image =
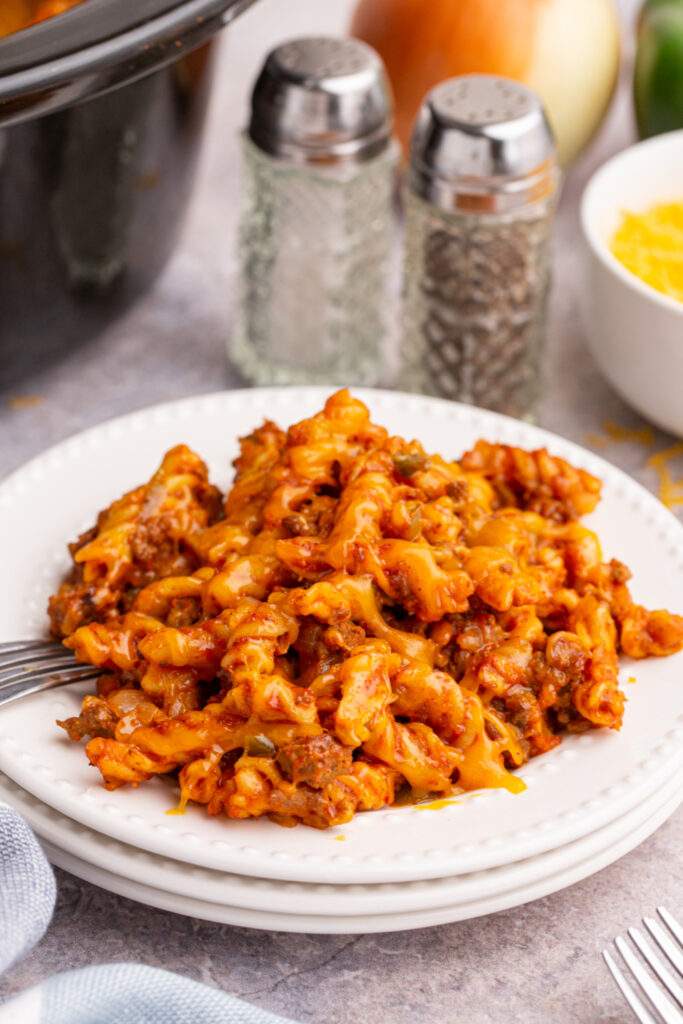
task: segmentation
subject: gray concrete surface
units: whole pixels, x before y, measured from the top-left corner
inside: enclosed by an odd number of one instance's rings
[[[291,936],[214,925],[153,910],[105,892],[59,871],[59,899],[54,921],[44,941],[0,983],[3,998],[59,970],[108,961],[133,960],[174,970],[297,1020],[328,1024],[460,1024],[549,1024],[614,1024],[629,1019],[598,957],[604,943],[662,902],[681,913],[683,810],[637,850],[590,879],[529,906],[471,922],[407,933],[357,937]],[[62,437],[107,418],[161,400],[237,385],[223,351],[230,327],[237,182],[234,136],[243,116],[245,85],[270,42],[303,31],[342,28],[351,0],[320,4],[314,0],[297,0],[282,11],[275,0],[265,0],[237,25],[227,45],[212,115],[210,136],[191,213],[178,252],[154,291],[114,327],[75,354],[66,352],[50,368],[41,368],[28,342],[22,386],[0,394],[0,477]],[[632,139],[627,71],[607,126],[567,181],[560,213],[542,425],[584,444],[591,434],[601,434],[607,419],[628,427],[643,425],[602,380],[585,347],[577,312],[581,257],[577,219],[577,199],[592,168]],[[648,452],[639,444],[606,442],[599,452],[654,489],[655,477],[645,464]],[[659,448],[672,440],[656,433]]]

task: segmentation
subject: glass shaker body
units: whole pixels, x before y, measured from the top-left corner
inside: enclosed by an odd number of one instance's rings
[[[522,419],[534,420],[540,394],[543,344],[545,337],[551,262],[552,225],[556,199],[555,193],[511,211],[489,212],[442,209],[405,188],[406,230],[404,285],[403,386],[491,409]]]
[[[417,117],[412,135],[409,180],[406,190],[407,230],[404,288],[403,383],[424,391],[526,419],[534,419],[541,386],[541,363],[551,262],[551,232],[560,177],[552,131],[538,95],[521,83],[495,75],[471,74],[447,80],[427,94]]]
[[[393,141],[377,154],[360,162],[298,163],[263,152],[246,134],[243,140],[244,197],[239,237],[239,297],[237,315],[229,350],[233,362],[249,381],[259,384],[316,383],[376,383],[382,367],[389,314],[389,283],[394,222],[393,200],[398,150]]]

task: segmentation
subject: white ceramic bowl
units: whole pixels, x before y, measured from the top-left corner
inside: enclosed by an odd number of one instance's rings
[[[683,201],[683,131],[675,131],[634,145],[605,163],[593,176],[584,192],[581,208],[581,222],[586,245],[585,280],[580,299],[585,329],[592,352],[603,373],[619,393],[642,414],[664,429],[683,436],[683,304],[653,289],[623,267],[610,251],[610,241],[620,222],[622,210],[641,211],[659,202]]]

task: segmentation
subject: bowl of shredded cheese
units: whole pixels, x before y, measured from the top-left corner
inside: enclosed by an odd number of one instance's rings
[[[634,145],[605,163],[589,181],[582,200],[581,220],[585,245],[585,282],[580,294],[586,336],[600,369],[619,393],[642,414],[663,428],[683,437],[683,165],[683,131],[675,131]]]

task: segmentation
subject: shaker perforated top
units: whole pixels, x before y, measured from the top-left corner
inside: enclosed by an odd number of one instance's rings
[[[358,40],[327,37],[308,37],[287,42],[274,49],[268,56],[253,90],[249,134],[254,143],[271,155],[305,161],[317,161],[339,157],[365,159],[385,147],[391,135],[393,111],[390,89],[383,64],[373,49]]]
[[[513,188],[515,179],[524,179],[555,158],[554,138],[539,97],[521,83],[505,78],[487,75],[468,75],[443,82],[427,95],[415,125],[411,145],[411,162],[419,193],[425,194],[433,181],[448,183],[464,178],[504,179]]]

